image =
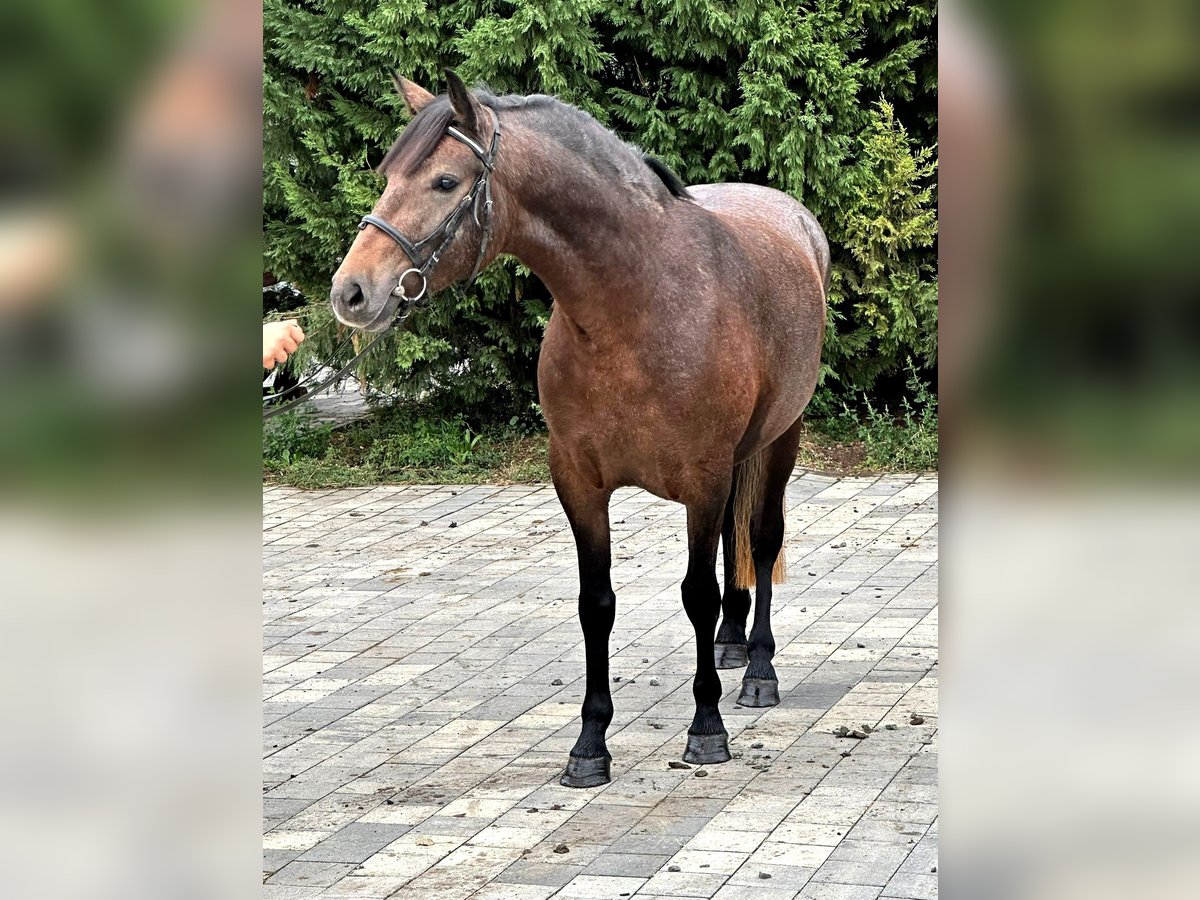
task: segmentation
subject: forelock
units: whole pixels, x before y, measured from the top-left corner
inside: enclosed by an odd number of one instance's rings
[[[447,96],[439,96],[415,114],[403,131],[399,135],[376,169],[381,175],[393,170],[403,175],[411,174],[427,159],[444,137],[454,117],[453,109]]]

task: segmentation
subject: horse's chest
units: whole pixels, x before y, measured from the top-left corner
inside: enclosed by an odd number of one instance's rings
[[[539,363],[539,385],[542,408],[554,442],[560,453],[590,480],[609,488],[632,484],[673,499],[681,492],[675,481],[688,478],[686,470],[706,455],[703,437],[709,429],[689,412],[692,406],[686,393],[671,375],[653,364],[662,360],[645,360],[623,349],[601,353],[579,352],[578,348],[558,346],[548,339]]]
[[[559,349],[549,346],[543,349],[539,367],[539,388],[542,406],[552,431],[562,434],[584,431],[595,435],[618,434],[642,419],[647,405],[653,403],[654,379],[632,355],[625,352],[599,354]]]

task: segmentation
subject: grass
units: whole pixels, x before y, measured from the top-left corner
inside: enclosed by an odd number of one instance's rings
[[[461,419],[445,419],[415,410],[390,408],[341,427],[319,424],[299,413],[277,416],[263,430],[263,467],[266,478],[284,484],[310,488],[400,484],[529,484],[551,481],[546,459],[548,440],[545,431],[531,431],[512,419],[509,424],[474,427]],[[937,398],[918,377],[916,369],[910,364],[906,397],[897,410],[877,407],[864,395],[853,408],[844,403],[840,411],[805,425],[797,465],[835,475],[926,471],[937,468]]]
[[[475,483],[537,483],[551,480],[546,460],[548,439],[544,433],[532,433],[513,424],[475,429],[462,420],[436,419],[395,410],[382,410],[367,418],[337,428],[313,423],[301,415],[284,415],[268,424],[264,432],[263,455],[264,472],[271,480],[304,488],[348,487],[375,484],[426,483],[464,484]]]
[[[327,488],[406,483],[470,484],[546,483],[550,478],[547,462],[548,435],[519,427],[515,422],[476,429],[461,419],[448,420],[387,408],[367,418],[339,427],[317,424],[297,413],[273,419],[264,430],[263,451],[264,474],[270,481],[306,488]],[[895,412],[876,408],[865,400],[858,411],[845,406],[840,414],[807,425],[801,443],[798,466],[835,475],[936,470],[938,460],[937,399],[920,384],[909,387],[914,399]]]

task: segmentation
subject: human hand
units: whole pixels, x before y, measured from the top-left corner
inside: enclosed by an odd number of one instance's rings
[[[277,363],[284,363],[305,339],[304,333],[295,320],[263,323],[263,369],[271,370]]]

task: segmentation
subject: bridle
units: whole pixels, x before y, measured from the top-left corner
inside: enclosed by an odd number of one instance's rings
[[[424,297],[428,286],[428,278],[438,263],[441,255],[451,244],[469,209],[473,209],[474,222],[482,229],[481,241],[474,266],[466,284],[471,285],[479,272],[485,257],[491,234],[493,200],[491,196],[490,180],[498,150],[500,131],[499,116],[493,112],[494,127],[490,146],[486,153],[481,145],[453,126],[447,128],[447,134],[467,146],[481,162],[483,167],[469,190],[442,222],[427,235],[416,242],[411,241],[387,221],[374,215],[365,215],[357,226],[361,231],[369,225],[376,227],[398,244],[411,261],[412,266],[400,275],[396,288],[392,291],[410,305]],[[420,290],[410,296],[404,287],[404,281],[411,273],[421,276]],[[426,249],[436,243],[436,248],[425,257]]]
[[[286,394],[302,386],[308,388],[305,395],[264,410],[264,420],[291,410],[343,377],[354,365],[409,316],[416,304],[426,297],[429,277],[439,262],[441,255],[453,241],[469,209],[482,232],[475,264],[466,284],[473,283],[483,264],[491,236],[493,204],[490,183],[498,150],[500,131],[499,115],[493,111],[493,132],[490,147],[485,151],[481,145],[453,126],[447,128],[447,134],[467,146],[484,166],[469,190],[442,222],[427,235],[416,242],[411,241],[388,222],[374,215],[364,215],[357,228],[362,231],[369,225],[376,227],[398,244],[413,265],[401,274],[392,293],[402,299],[401,307],[389,325],[333,374],[310,389],[302,383],[279,393]],[[411,273],[421,277],[420,290],[410,296],[404,287],[404,281]],[[264,398],[264,403],[279,398],[277,394]],[[426,250],[435,243],[437,247],[425,255]],[[334,356],[341,352],[340,346]]]

